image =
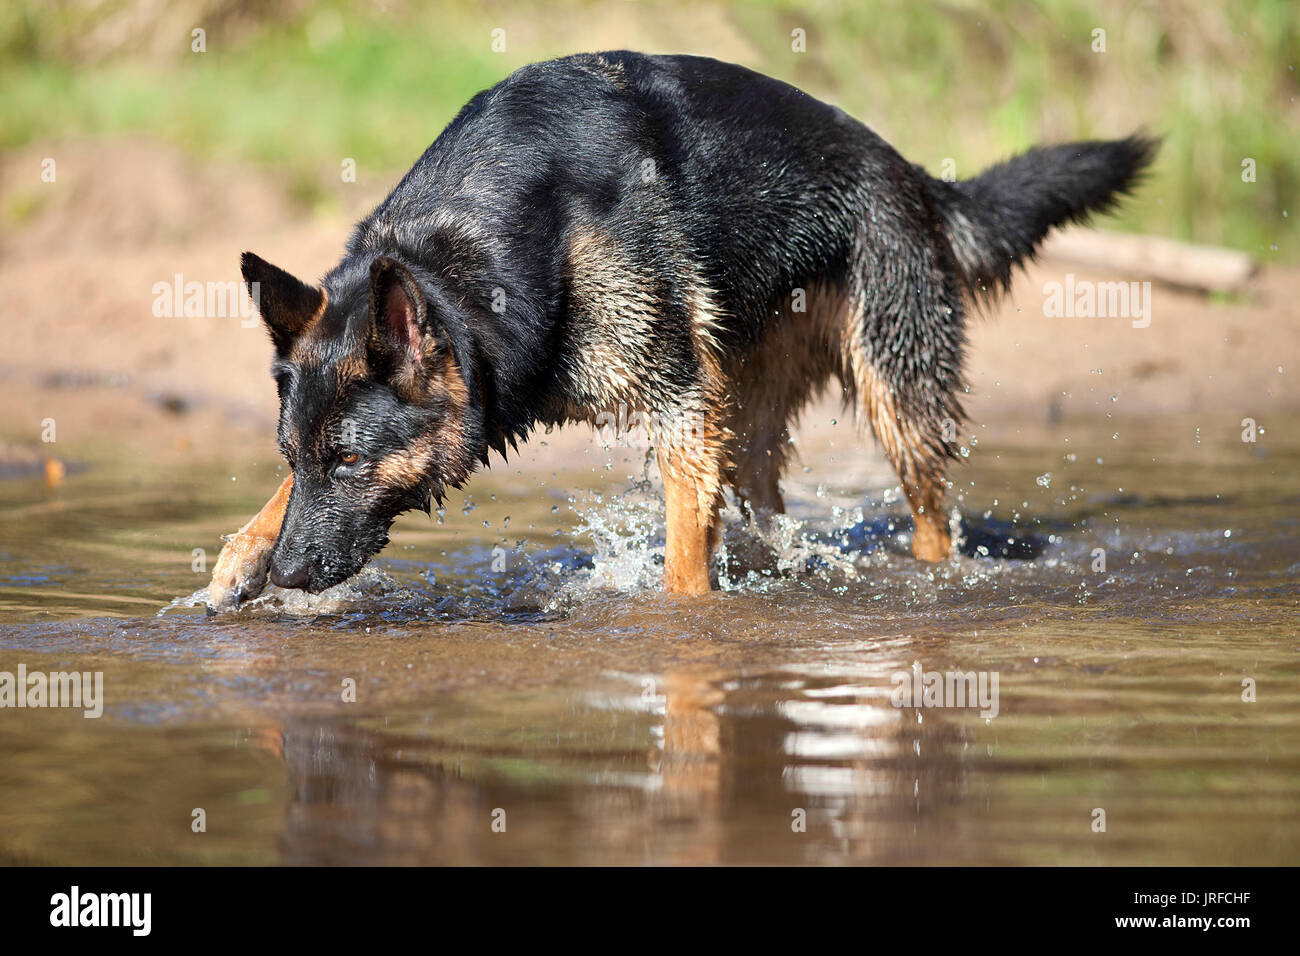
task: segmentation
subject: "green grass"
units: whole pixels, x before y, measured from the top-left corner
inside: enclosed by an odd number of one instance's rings
[[[1165,138],[1152,180],[1106,225],[1243,248],[1266,260],[1300,255],[1291,219],[1300,182],[1300,143],[1299,7],[1290,0],[1244,4],[1139,4],[1116,2],[995,0],[991,3],[954,2],[941,14],[907,3],[865,4],[811,3],[800,14],[787,5],[768,3],[739,6],[738,17],[776,63],[784,60],[790,26],[807,21],[822,25],[810,33],[809,58],[783,76],[798,82],[828,71],[838,81],[841,105],[868,121],[914,160],[934,170],[945,156],[956,158],[959,177],[1038,141],[1114,137],[1142,127]],[[1256,183],[1241,182],[1242,158],[1256,160]],[[1092,51],[1092,30],[1106,30],[1106,52]]]
[[[495,82],[505,72],[484,43],[474,51],[460,44],[454,33],[402,28],[381,20],[353,19],[335,33],[312,25],[333,20],[318,14],[268,27],[233,47],[223,46],[223,36],[209,32],[206,53],[181,52],[163,63],[145,64],[126,53],[86,68],[58,55],[37,56],[24,63],[6,55],[0,77],[6,91],[0,146],[16,146],[50,137],[104,137],[144,133],[181,144],[198,155],[232,157],[316,175],[328,167],[336,174],[343,157],[391,169],[412,161],[469,95]],[[180,35],[178,45],[188,52],[188,36]]]
[[[747,50],[746,63],[836,102],[880,131],[907,156],[935,171],[946,157],[955,160],[959,177],[1041,140],[1117,136],[1142,126],[1167,138],[1152,179],[1108,226],[1244,248],[1265,261],[1300,257],[1293,224],[1300,177],[1299,5],[1289,0],[1219,5],[1119,0],[951,2],[939,8],[903,1],[816,0],[800,4],[756,0],[725,5],[726,37],[699,32],[704,1],[664,0],[660,8],[624,0],[573,0],[545,5],[506,0],[489,5],[439,4],[435,10],[392,0],[390,12],[332,0],[282,15],[277,5],[191,0],[165,19],[112,28],[135,4],[124,0],[89,7],[28,1],[5,5],[0,15],[0,149],[59,139],[146,135],[181,144],[197,155],[249,161],[280,171],[290,194],[309,204],[320,200],[348,157],[362,169],[396,173],[409,166],[469,96],[526,62],[613,43],[658,51]],[[207,24],[207,53],[190,53],[190,26]],[[489,31],[506,27],[509,52],[493,53]],[[792,53],[790,35],[796,27],[807,32],[807,53]],[[1256,160],[1256,182],[1241,182],[1242,158]],[[1106,52],[1091,50],[1093,29],[1106,29]]]

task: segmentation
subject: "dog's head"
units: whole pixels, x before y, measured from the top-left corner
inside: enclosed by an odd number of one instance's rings
[[[353,575],[387,543],[389,530],[396,516],[415,507],[428,511],[432,500],[464,481],[481,453],[481,420],[464,363],[458,361],[457,328],[463,337],[466,324],[427,276],[391,257],[379,256],[349,279],[346,273],[333,276],[325,288],[312,287],[250,253],[244,253],[241,269],[277,352],[272,369],[280,396],[279,444],[293,472],[294,484],[271,560],[270,578],[278,586],[319,592]]]

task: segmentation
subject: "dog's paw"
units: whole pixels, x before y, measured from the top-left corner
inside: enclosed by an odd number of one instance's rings
[[[267,582],[274,539],[240,533],[228,535],[216,563],[208,589],[207,608],[210,614],[236,610],[241,604],[258,596],[264,588]]]

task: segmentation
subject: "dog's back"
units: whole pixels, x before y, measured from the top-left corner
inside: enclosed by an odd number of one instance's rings
[[[924,193],[925,177],[861,122],[789,85],[736,65],[694,56],[650,56],[622,51],[579,55],[528,66],[471,100],[374,214],[359,225],[350,248],[358,254],[401,247],[437,258],[456,254],[444,240],[456,230],[497,258],[543,262],[564,256],[573,232],[587,226],[617,232],[631,245],[662,244],[668,235],[699,264],[722,323],[719,345],[742,348],[755,339],[772,313],[772,291],[787,292],[812,276],[844,279],[859,231],[889,248],[905,233],[934,230],[939,225]],[[907,216],[909,224],[891,236],[891,220]]]

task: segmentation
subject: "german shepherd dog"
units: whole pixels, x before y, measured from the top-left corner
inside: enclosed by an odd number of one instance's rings
[[[914,517],[913,554],[929,562],[951,553],[944,478],[961,421],[966,305],[997,294],[1052,227],[1105,210],[1134,185],[1157,147],[1144,136],[1036,148],[966,181],[937,181],[848,114],[777,80],[714,59],[619,52],[567,57],[526,67],[471,99],[381,205],[356,227],[340,263],[314,287],[247,252],[241,268],[272,339],[280,408],[278,440],[292,472],[262,512],[228,540],[214,571],[208,606],[228,610],[260,592],[268,575],[277,586],[319,592],[353,575],[384,546],[396,515],[434,502],[539,426],[598,419],[619,408],[639,411],[649,423],[666,499],[665,591],[683,596],[706,593],[725,487],[754,516],[783,511],[779,482],[789,446],[787,430],[805,402],[833,379],[894,465]]]

